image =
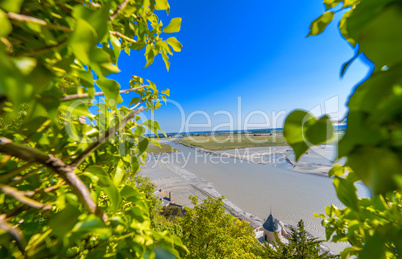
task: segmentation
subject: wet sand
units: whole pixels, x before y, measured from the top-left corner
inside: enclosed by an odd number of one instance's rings
[[[212,151],[193,146],[188,146],[200,152],[217,155],[225,157],[230,157],[250,161],[250,162],[264,165],[268,164],[275,167],[287,170],[289,170],[301,173],[308,173],[323,176],[328,176],[328,171],[332,168],[334,164],[344,164],[344,158],[334,162],[336,150],[335,145],[320,145],[313,147],[307,152],[296,162],[294,152],[290,146],[283,146],[261,147],[251,148],[235,149],[216,151]]]
[[[196,195],[202,200],[212,192],[217,197],[221,194],[227,198],[226,202],[230,201],[236,207],[246,215],[255,215],[255,219],[266,219],[271,209],[275,216],[286,224],[295,226],[300,219],[304,219],[306,230],[316,237],[325,240],[325,230],[321,225],[321,220],[313,216],[313,212],[324,213],[324,208],[332,203],[336,206],[343,207],[337,197],[331,179],[326,177],[316,177],[318,175],[297,173],[267,164],[261,164],[242,159],[230,157],[223,157],[219,154],[202,152],[170,141],[171,146],[181,151],[173,154],[165,154],[157,160],[149,161],[142,172],[145,176],[150,176],[158,188],[162,188],[166,191],[172,190],[175,202],[185,205],[191,205],[188,199],[188,195]],[[332,251],[339,252],[346,246],[341,244],[325,243]],[[357,186],[359,197],[367,197],[370,193],[362,186]]]

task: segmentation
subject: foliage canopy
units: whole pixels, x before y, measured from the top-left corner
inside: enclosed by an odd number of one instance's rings
[[[154,83],[133,75],[128,89],[122,91],[119,83],[106,77],[111,74],[119,72],[118,63],[119,54],[123,50],[127,53],[144,49],[146,61],[145,67],[150,65],[159,53],[169,70],[169,56],[182,47],[175,37],[162,39],[163,33],[174,33],[180,30],[181,18],[173,18],[167,26],[163,26],[156,14],[157,10],[165,10],[168,14],[170,8],[167,0],[56,0],[52,1],[26,0],[0,0],[0,106],[1,110],[0,141],[0,204],[0,257],[64,258],[69,257],[113,257],[124,258],[153,257],[169,253],[178,256],[175,247],[182,247],[180,239],[166,232],[157,232],[151,228],[149,209],[152,205],[146,194],[131,181],[146,157],[146,150],[149,142],[156,142],[143,136],[146,127],[155,133],[160,130],[159,123],[149,120],[141,122],[139,115],[145,108],[154,111],[169,94],[168,90],[159,92]],[[122,101],[121,94],[132,92],[135,96],[127,107],[119,105]],[[100,102],[94,102],[95,96],[104,96]]]
[[[343,258],[352,255],[357,255],[361,258],[398,258],[402,249],[402,212],[401,208],[402,172],[402,65],[402,39],[401,35],[402,23],[402,2],[393,0],[380,1],[372,0],[323,0],[327,11],[311,24],[309,35],[319,35],[332,20],[337,9],[346,10],[339,23],[339,30],[350,45],[356,49],[356,55],[341,67],[341,76],[345,73],[349,65],[359,56],[364,55],[375,64],[369,77],[359,84],[354,91],[348,103],[347,127],[344,137],[338,142],[338,158],[347,157],[345,166],[337,165],[330,171],[330,176],[334,176],[334,184],[338,197],[347,208],[340,209],[333,205],[326,207],[326,215],[315,215],[323,218],[323,224],[326,228],[327,239],[336,242],[348,242],[353,246],[344,249],[341,254]],[[317,119],[304,111],[295,111],[286,118],[284,129],[285,137],[292,147],[298,159],[311,146],[326,142],[332,137],[332,124],[327,116]],[[373,197],[361,199],[357,197],[354,183],[361,180],[371,191]]]
[[[296,228],[291,227],[290,234],[289,232],[290,237],[287,244],[281,242],[279,238],[276,235],[277,242],[273,244],[273,248],[268,244],[265,245],[265,251],[267,258],[278,259],[323,259],[338,258],[338,256],[329,255],[329,252],[320,252],[320,245],[323,241],[310,237],[304,228],[304,224],[303,220],[300,220]]]
[[[186,212],[180,222],[183,231],[182,240],[191,253],[189,254],[183,254],[183,258],[256,258],[262,247],[255,237],[254,231],[248,222],[242,221],[237,218],[225,213],[225,209],[223,206],[223,196],[215,200],[210,197],[206,199],[199,205],[197,196],[191,198],[195,208],[186,208]]]

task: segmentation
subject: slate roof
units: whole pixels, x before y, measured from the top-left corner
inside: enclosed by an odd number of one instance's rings
[[[280,231],[281,227],[278,224],[278,220],[273,217],[272,212],[264,223],[263,226],[263,228],[271,232],[276,232]]]

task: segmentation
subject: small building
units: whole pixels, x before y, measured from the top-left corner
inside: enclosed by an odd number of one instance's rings
[[[163,206],[164,207],[168,206],[172,204],[174,204],[174,202],[172,198],[172,192],[169,192],[169,194],[165,194],[167,193],[161,189],[158,191],[157,191],[154,193],[158,198],[161,202]]]
[[[273,216],[271,212],[270,214],[266,221],[264,222],[263,227],[263,240],[271,244],[276,243],[276,241],[275,234],[276,234],[281,242],[285,242],[284,236],[285,238],[289,237],[289,236],[284,227],[284,224]]]

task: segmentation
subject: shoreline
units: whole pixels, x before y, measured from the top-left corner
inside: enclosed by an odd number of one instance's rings
[[[258,164],[267,165],[299,173],[311,174],[323,177],[328,177],[328,173],[334,164],[344,164],[344,158],[334,162],[331,158],[335,156],[335,145],[330,144],[314,146],[300,158],[298,162],[295,161],[295,157],[292,148],[289,146],[278,146],[264,147],[248,148],[214,151],[198,147],[188,143],[185,144],[174,141],[175,143],[207,154],[238,159]]]
[[[193,207],[189,199],[190,195],[198,197],[200,201],[208,197],[216,199],[222,195],[214,188],[213,183],[209,182],[202,178],[200,178],[188,170],[176,165],[164,162],[161,160],[158,161],[158,168],[154,167],[146,167],[141,169],[142,176],[148,176],[155,185],[157,189],[161,189],[172,192],[174,202],[183,206],[189,207]],[[263,220],[257,216],[243,210],[234,203],[226,198],[223,200],[225,209],[227,213],[239,218],[240,219],[249,222],[250,226],[253,227],[258,239],[260,234],[262,236],[261,227],[262,229]],[[330,255],[335,253],[325,245],[321,245],[321,251],[324,252],[329,251]],[[289,232],[291,227],[295,228],[296,227],[285,222],[284,223],[286,231]],[[152,155],[152,159],[157,159],[157,157]],[[310,237],[314,237],[312,234],[308,233]]]

